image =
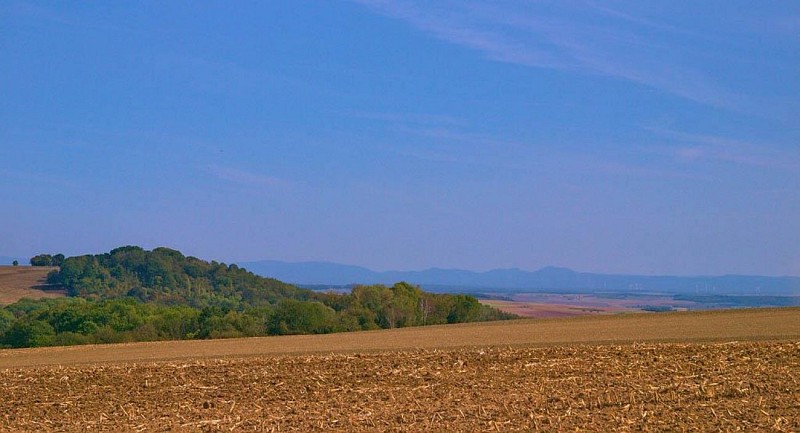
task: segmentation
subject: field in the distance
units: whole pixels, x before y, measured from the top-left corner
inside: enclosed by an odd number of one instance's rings
[[[61,297],[65,296],[64,290],[55,290],[51,287],[47,285],[46,279],[48,272],[58,268],[50,267],[12,266],[0,266],[0,306],[13,303],[23,298],[28,298],[35,299]]]
[[[710,431],[798,431],[800,420],[800,308],[633,315],[590,316],[570,319],[528,320],[339,334],[208,341],[167,342],[0,351],[0,382],[5,390],[0,396],[0,430],[55,431],[160,431],[177,429],[194,431],[572,431]]]
[[[482,302],[504,311],[531,318],[571,317],[586,315],[675,311],[745,308],[780,307],[800,306],[800,296],[785,293],[779,296],[764,295],[680,294],[629,292],[559,293],[538,292],[498,293],[487,292],[478,294]]]
[[[650,309],[664,308],[676,310],[697,309],[709,309],[714,307],[691,302],[674,300],[672,295],[662,294],[626,293],[564,293],[524,292],[513,294],[487,294],[497,296],[497,298],[481,299],[481,302],[507,312],[530,318],[544,318],[567,317],[590,315],[628,313],[640,313]]]
[[[537,302],[518,300],[494,299],[481,299],[480,302],[506,312],[514,314],[526,318],[556,318],[603,314],[614,314],[621,313],[642,312],[642,310],[623,307],[622,306],[600,305],[593,303],[586,302],[580,303],[571,303],[567,302],[563,299],[551,299],[557,296],[564,298],[566,297],[562,295],[554,295],[546,301],[541,300]]]

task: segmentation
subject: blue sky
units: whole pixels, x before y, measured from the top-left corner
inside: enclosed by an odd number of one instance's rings
[[[727,274],[800,275],[800,3],[793,1],[607,1],[412,1],[390,0],[258,2],[32,2],[8,0],[0,8],[0,255],[23,256],[41,252],[100,253],[122,245],[169,246],[196,256],[230,262],[261,259],[334,261],[380,269],[539,267],[556,264],[584,271],[659,274]]]

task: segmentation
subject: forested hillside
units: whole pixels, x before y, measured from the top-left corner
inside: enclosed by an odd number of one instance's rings
[[[68,290],[70,295],[93,300],[132,297],[145,302],[153,302],[165,305],[184,305],[197,308],[214,307],[232,309],[273,304],[282,298],[307,298],[313,293],[273,279],[260,277],[234,265],[227,265],[213,261],[209,263],[193,257],[186,257],[178,251],[167,248],[157,248],[149,252],[141,248],[129,246],[116,249],[107,254],[78,256],[65,259],[59,272],[51,274],[48,279],[48,283],[64,285]]]
[[[397,283],[390,287],[379,285],[355,287],[350,294],[320,293],[296,287],[274,279],[261,277],[235,265],[204,261],[168,248],[157,248],[149,252],[139,247],[126,246],[107,253],[64,258],[59,270],[48,275],[48,282],[65,287],[71,297],[36,301],[24,300],[0,309],[0,344],[7,347],[18,347],[174,339],[213,338],[268,335],[336,332],[487,320],[507,319],[513,316],[481,304],[472,296],[431,294],[407,283]]]

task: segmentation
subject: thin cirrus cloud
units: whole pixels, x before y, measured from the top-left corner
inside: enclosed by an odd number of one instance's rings
[[[800,170],[800,155],[797,151],[784,149],[761,143],[753,143],[717,135],[689,133],[667,129],[653,128],[645,128],[657,136],[662,137],[673,144],[669,147],[659,148],[658,151],[672,155],[676,160],[687,163],[691,163],[708,161],[719,162],[751,167],[793,171]]]
[[[407,137],[414,137],[414,140],[404,140],[404,146],[386,146],[386,150],[391,153],[426,161],[447,163],[522,169],[528,166],[514,162],[519,158],[513,156],[523,152],[527,146],[522,142],[471,131],[469,123],[463,119],[448,115],[409,113],[351,112],[350,116],[381,124],[387,131]]]
[[[206,171],[215,177],[222,180],[245,186],[254,187],[283,189],[290,186],[292,182],[279,178],[265,175],[227,166],[211,165],[206,167]]]
[[[453,116],[429,114],[401,113],[372,113],[360,112],[352,115],[356,117],[382,123],[391,130],[400,133],[419,136],[451,143],[462,151],[466,147],[476,146],[498,148],[522,148],[523,144],[510,140],[500,139],[495,137],[468,131],[470,125],[462,119]]]
[[[469,2],[437,3],[434,7],[431,2],[394,0],[353,0],[376,12],[405,22],[442,40],[478,51],[491,60],[526,66],[611,77],[650,87],[700,104],[742,112],[752,112],[753,99],[724,88],[710,78],[713,74],[682,60],[692,49],[692,43],[715,44],[715,40],[700,33],[638,17],[612,9],[596,6],[592,3],[559,2],[543,5],[534,3],[500,2],[487,6]]]

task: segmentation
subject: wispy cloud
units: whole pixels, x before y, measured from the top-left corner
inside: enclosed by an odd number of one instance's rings
[[[714,39],[715,37],[708,34],[695,31],[669,24],[660,22],[633,14],[611,6],[605,2],[599,3],[595,1],[590,1],[586,0],[585,6],[608,16],[632,23],[641,27],[676,34],[680,34],[693,37],[693,38]]]
[[[354,0],[381,14],[402,20],[442,40],[476,50],[492,60],[526,66],[605,76],[637,83],[706,105],[743,112],[748,111],[749,98],[727,89],[715,82],[712,74],[683,60],[701,34],[589,2],[563,2],[549,3],[493,2],[489,5],[466,1],[437,3],[409,0]]]
[[[678,161],[688,163],[710,161],[764,168],[790,170],[800,170],[800,150],[789,150],[767,144],[750,142],[716,135],[690,133],[660,128],[645,128],[672,143],[667,147],[662,146],[657,147],[657,151],[668,154]]]
[[[542,44],[531,45],[510,35],[487,22],[487,18],[491,19],[494,14],[485,13],[476,13],[464,4],[447,4],[437,3],[438,8],[431,3],[419,4],[412,2],[389,0],[354,0],[381,14],[406,21],[418,28],[428,32],[440,39],[480,51],[490,59],[529,66],[561,68],[569,67],[573,62],[553,49],[552,45]]]
[[[247,186],[267,188],[286,188],[290,186],[292,182],[279,178],[252,172],[233,167],[214,165],[206,166],[206,171],[219,179]]]
[[[627,178],[655,179],[680,180],[706,180],[707,177],[698,173],[658,168],[648,165],[637,165],[608,160],[601,160],[593,159],[585,162],[585,167],[589,170],[598,171],[604,174],[619,176],[623,176]]]
[[[390,146],[391,153],[421,160],[435,162],[513,168],[517,159],[510,156],[523,152],[529,145],[487,133],[476,132],[469,123],[458,117],[442,114],[414,113],[351,112],[352,116],[382,124],[389,133],[398,134],[403,137],[413,137],[413,140],[404,140],[404,146]]]
[[[462,151],[471,146],[496,148],[494,150],[525,147],[522,143],[512,140],[500,138],[496,136],[472,131],[471,125],[464,120],[454,116],[437,114],[403,113],[383,113],[353,112],[353,116],[360,118],[384,123],[389,130],[400,133],[433,139],[444,145],[446,144]]]

